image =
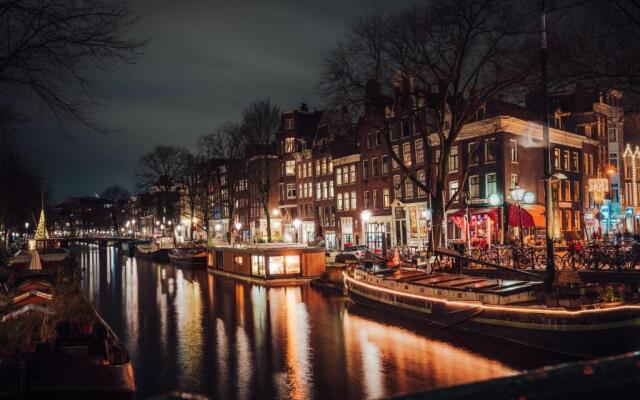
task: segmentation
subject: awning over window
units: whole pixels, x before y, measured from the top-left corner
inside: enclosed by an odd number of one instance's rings
[[[524,228],[531,228],[536,226],[533,216],[523,207],[521,208],[514,204],[509,204],[508,209],[508,216],[509,226],[516,227],[522,226]]]
[[[535,204],[527,204],[522,206],[532,217],[536,228],[545,228],[546,225],[545,208],[543,205]]]

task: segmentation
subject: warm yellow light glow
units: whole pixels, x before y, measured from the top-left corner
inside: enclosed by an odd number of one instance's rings
[[[472,302],[457,301],[413,294],[369,284],[355,279],[347,275],[347,273],[343,273],[345,282],[347,282],[362,286],[372,290],[377,290],[382,292],[435,302],[446,304],[470,307],[475,307],[490,310],[515,312],[520,313],[552,314],[557,315],[570,315],[593,314],[604,313],[622,310],[640,310],[640,305],[627,305],[619,306],[603,309],[593,309],[574,311],[546,309],[511,306],[498,306],[472,303]]]

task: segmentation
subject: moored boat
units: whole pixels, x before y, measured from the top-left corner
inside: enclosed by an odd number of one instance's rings
[[[156,238],[150,243],[140,244],[136,245],[135,252],[135,257],[145,259],[156,261],[169,261],[169,253],[174,247],[172,238]]]
[[[405,268],[371,271],[353,267],[345,273],[345,288],[350,298],[356,303],[387,310],[442,327],[459,329],[534,348],[575,357],[593,357],[640,349],[640,304],[593,304],[582,308],[550,307],[545,304],[542,282],[490,279],[452,274],[427,273],[421,270]]]
[[[205,248],[174,248],[168,254],[170,262],[175,265],[205,268],[207,264],[207,252]]]

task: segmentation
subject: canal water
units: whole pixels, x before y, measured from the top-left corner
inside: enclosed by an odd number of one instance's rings
[[[354,305],[341,295],[321,291],[308,286],[269,288],[200,271],[126,257],[112,247],[101,249],[92,245],[79,245],[71,248],[84,270],[83,290],[127,346],[134,364],[140,398],[175,391],[200,394],[217,399],[239,398],[344,399],[378,398],[509,375],[521,370],[556,363],[560,360],[479,337],[434,329],[381,312]]]

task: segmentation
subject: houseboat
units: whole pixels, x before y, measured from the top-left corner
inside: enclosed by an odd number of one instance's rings
[[[211,247],[210,249],[208,267],[214,272],[241,277],[265,283],[283,283],[301,281],[306,281],[319,276],[325,271],[325,248],[291,244],[271,244]]]
[[[388,310],[441,327],[458,329],[501,340],[572,357],[589,358],[640,349],[640,304],[594,304],[582,307],[554,307],[545,305],[543,282],[491,279],[453,274],[427,273],[421,270],[409,268],[370,270],[354,267],[346,271],[344,276],[345,290],[353,302],[367,306]]]
[[[60,240],[47,238],[45,239],[30,239],[27,243],[27,247],[18,251],[10,260],[10,266],[17,269],[33,269],[34,265],[40,266],[37,269],[43,269],[54,268],[62,264],[65,259],[70,256],[70,251],[62,247]]]

